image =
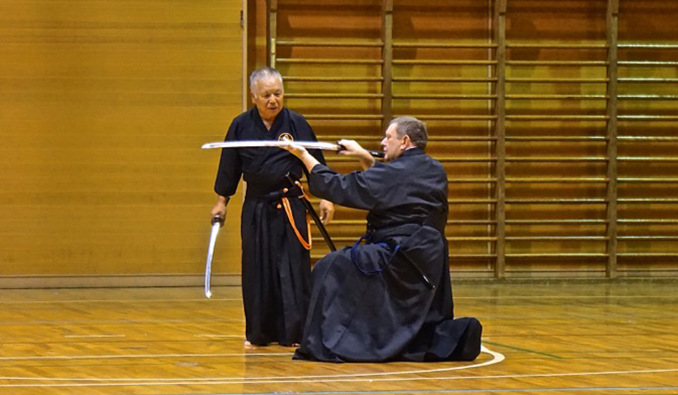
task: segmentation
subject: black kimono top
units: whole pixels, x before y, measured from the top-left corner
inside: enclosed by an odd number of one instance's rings
[[[275,147],[265,147],[263,148],[250,148],[222,149],[220,162],[214,189],[217,194],[228,197],[233,195],[242,176],[247,183],[247,195],[262,195],[279,190],[288,185],[285,175],[290,173],[295,179],[299,179],[305,169],[300,161],[288,151]],[[267,130],[255,106],[254,107],[234,118],[227,133],[225,141],[253,140],[278,140],[281,134],[289,133],[295,141],[318,141],[311,127],[303,116],[284,107],[274,121],[271,129]],[[320,150],[308,150],[320,162],[324,164],[325,160]]]
[[[340,175],[323,165],[315,165],[309,177],[310,191],[316,196],[344,206],[367,210],[368,230],[386,228],[406,224],[430,224],[443,233],[447,217],[448,208],[447,201],[447,175],[442,165],[419,148],[407,149],[399,158],[387,163],[377,162],[374,166],[364,171]]]

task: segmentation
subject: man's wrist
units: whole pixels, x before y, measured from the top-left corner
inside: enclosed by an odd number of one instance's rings
[[[317,159],[311,155],[308,151],[306,151],[302,154],[301,159],[302,161],[306,166],[309,171],[317,164]]]

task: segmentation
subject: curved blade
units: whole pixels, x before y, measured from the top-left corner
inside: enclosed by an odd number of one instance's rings
[[[239,148],[262,147],[283,147],[291,143],[302,146],[308,149],[316,149],[338,151],[341,147],[337,144],[326,142],[302,141],[289,141],[267,140],[244,140],[240,141],[216,142],[206,143],[202,145],[202,149],[223,148]]]
[[[213,255],[215,247],[216,241],[220,228],[223,224],[223,220],[219,217],[215,217],[212,221],[212,227],[206,262],[205,276],[204,285],[205,295],[207,298],[211,298],[211,268]]]
[[[202,149],[225,148],[242,148],[265,147],[283,147],[290,143],[294,143],[307,149],[316,149],[333,151],[338,152],[346,149],[342,145],[328,142],[306,141],[289,141],[267,140],[241,140],[243,141],[213,142],[202,144]],[[367,150],[373,157],[380,158],[384,158],[385,153],[381,151]]]

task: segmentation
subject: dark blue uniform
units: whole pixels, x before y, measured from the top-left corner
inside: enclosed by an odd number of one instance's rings
[[[369,211],[365,243],[331,253],[319,261],[313,269],[313,289],[302,342],[294,358],[336,362],[350,361],[373,362],[398,360],[427,361],[475,359],[480,351],[481,325],[475,318],[454,319],[447,244],[444,232],[448,212],[447,199],[447,175],[441,164],[418,148],[406,150],[398,159],[388,163],[377,163],[368,170],[341,175],[322,165],[316,165],[309,177],[310,190],[315,195],[341,205]]]
[[[242,248],[242,287],[246,324],[246,337],[253,345],[265,345],[272,342],[288,345],[300,342],[310,294],[310,254],[301,244],[293,230],[284,209],[279,208],[283,188],[290,186],[285,176],[289,173],[297,180],[302,176],[303,166],[299,160],[288,152],[277,147],[258,148],[223,149],[215,185],[215,192],[222,196],[233,196],[242,175],[247,184],[241,224]],[[270,130],[267,130],[256,107],[235,118],[230,126],[225,141],[252,140],[277,140],[281,133],[289,133],[296,141],[317,141],[314,132],[303,116],[285,108],[278,114]],[[304,206],[297,198],[290,198],[290,203],[296,225],[301,235],[307,237],[308,233]],[[323,164],[324,159],[320,150],[310,151]]]

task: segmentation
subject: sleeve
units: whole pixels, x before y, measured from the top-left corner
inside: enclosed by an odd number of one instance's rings
[[[242,175],[242,163],[237,149],[222,149],[221,156],[214,187],[214,191],[219,195],[227,197],[231,196],[236,192],[238,184]],[[236,119],[231,124],[226,136],[225,141],[234,141],[238,140],[238,120]]]
[[[378,198],[374,191],[378,186],[378,182],[381,171],[380,166],[376,166],[362,172],[354,172],[347,174],[341,174],[336,172],[321,164],[317,164],[312,170],[309,176],[309,185],[311,193],[316,196],[333,202],[337,204],[353,208],[367,210],[371,210],[377,206],[378,202]]]

